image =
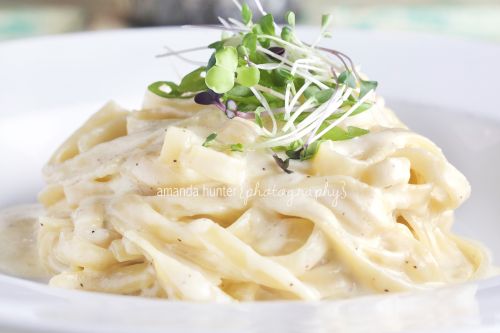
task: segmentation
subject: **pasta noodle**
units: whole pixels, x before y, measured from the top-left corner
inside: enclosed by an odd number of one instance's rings
[[[129,112],[110,102],[94,115],[58,149],[43,170],[47,187],[38,195],[48,212],[39,219],[38,249],[41,260],[53,276],[50,285],[66,288],[120,294],[199,301],[222,302],[294,299],[309,300],[357,296],[365,294],[427,289],[483,278],[490,274],[489,258],[482,246],[450,233],[454,210],[469,197],[471,189],[465,177],[447,161],[438,147],[429,140],[407,129],[385,105],[381,97],[372,98],[373,108],[337,125],[343,129],[353,126],[369,129],[371,133],[343,141],[327,141],[321,144],[315,157],[305,162],[290,161],[293,174],[285,174],[264,150],[231,151],[203,146],[206,137],[215,132],[222,143],[257,143],[265,133],[254,121],[241,118],[228,119],[217,107],[196,105],[192,100],[162,98],[147,91],[143,110]],[[269,129],[272,125],[271,119],[262,118]]]

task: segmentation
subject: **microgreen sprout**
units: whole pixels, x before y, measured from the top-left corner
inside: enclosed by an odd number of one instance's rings
[[[234,144],[230,146],[232,152],[233,151],[243,152],[243,145],[239,143],[238,144]]]
[[[217,136],[217,134],[215,133],[213,133],[211,134],[207,137],[205,141],[202,145],[205,147],[207,147],[211,144],[210,143],[214,141],[214,140]]]
[[[237,0],[232,0],[241,12],[242,23],[230,17],[231,26],[224,18],[219,18],[223,26],[184,26],[190,28],[213,29],[222,31],[221,39],[207,46],[214,51],[206,63],[188,59],[180,54],[197,51],[203,48],[174,51],[168,48],[169,52],[158,57],[175,56],[191,64],[197,64],[199,68],[186,75],[178,86],[171,82],[156,82],[149,86],[150,91],[164,98],[193,98],[197,104],[217,106],[230,119],[237,117],[253,120],[261,128],[260,142],[227,144],[214,141],[217,134],[210,134],[203,146],[241,152],[247,149],[267,149],[283,172],[292,173],[289,169],[290,159],[305,161],[314,157],[325,140],[349,140],[371,132],[366,129],[348,126],[346,131],[337,126],[345,119],[369,110],[373,105],[366,100],[372,97],[378,85],[376,81],[363,80],[349,57],[342,52],[316,45],[323,38],[331,38],[332,34],[327,29],[334,19],[330,14],[323,15],[320,33],[311,45],[299,40],[295,34],[296,15],[289,11],[284,18],[290,26],[281,29],[277,26],[272,15],[265,12],[258,0],[253,0],[262,15],[258,23],[252,22],[253,14],[247,4],[240,5]],[[287,159],[283,160],[273,150],[286,152]],[[268,123],[263,120],[271,118],[273,129],[265,129]],[[286,123],[278,128],[278,121]]]

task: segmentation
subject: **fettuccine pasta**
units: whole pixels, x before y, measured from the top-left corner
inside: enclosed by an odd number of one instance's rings
[[[110,102],[94,115],[57,150],[43,171],[47,186],[38,196],[48,212],[40,218],[38,249],[41,260],[53,276],[50,285],[59,287],[117,294],[212,302],[276,300],[314,300],[349,297],[366,294],[428,289],[483,278],[489,274],[489,258],[481,245],[452,234],[453,211],[469,197],[471,188],[464,176],[447,161],[438,147],[428,139],[409,130],[384,103],[381,97],[371,97],[372,108],[337,125],[345,131],[348,125],[368,129],[370,133],[348,140],[323,142],[313,159],[302,162],[290,159],[291,174],[284,173],[265,150],[232,151],[202,145],[211,132],[223,143],[258,143],[265,134],[254,120],[239,118],[228,119],[217,107],[194,104],[193,100],[162,98],[148,91],[141,110],[129,112]],[[271,119],[263,118],[265,127],[272,127]]]

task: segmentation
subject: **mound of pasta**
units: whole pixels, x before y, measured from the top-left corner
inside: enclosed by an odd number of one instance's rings
[[[254,120],[237,117],[230,119],[217,107],[195,104],[192,99],[162,98],[148,90],[142,110],[129,112],[110,102],[94,115],[57,150],[43,171],[47,186],[38,197],[48,210],[40,219],[41,228],[38,237],[38,252],[45,266],[54,275],[49,285],[65,288],[118,294],[200,301],[316,300],[369,294],[433,288],[481,278],[488,273],[489,260],[481,247],[450,233],[454,210],[469,197],[471,189],[465,177],[448,162],[438,147],[429,140],[407,129],[385,105],[381,97],[371,97],[371,109],[346,120],[338,126],[346,131],[349,126],[368,129],[369,133],[346,140],[321,142],[314,157],[306,161],[289,160],[290,174],[283,171],[265,150],[229,150],[205,145],[208,136],[215,132],[220,143],[257,143],[267,134]],[[272,120],[264,118],[264,129]]]

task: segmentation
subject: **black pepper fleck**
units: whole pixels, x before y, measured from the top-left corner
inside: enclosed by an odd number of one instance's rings
[[[138,163],[136,163],[136,166],[138,166]]]
[[[81,287],[83,287],[83,284],[80,284]]]
[[[386,289],[383,291],[388,292],[388,290]]]
[[[96,231],[92,230],[92,234],[93,233]]]
[[[41,226],[43,226],[43,223],[41,223]]]
[[[417,266],[412,266],[416,269],[417,269]]]
[[[173,162],[177,162],[177,160],[173,160]]]
[[[181,239],[178,239],[179,242],[181,242]]]

